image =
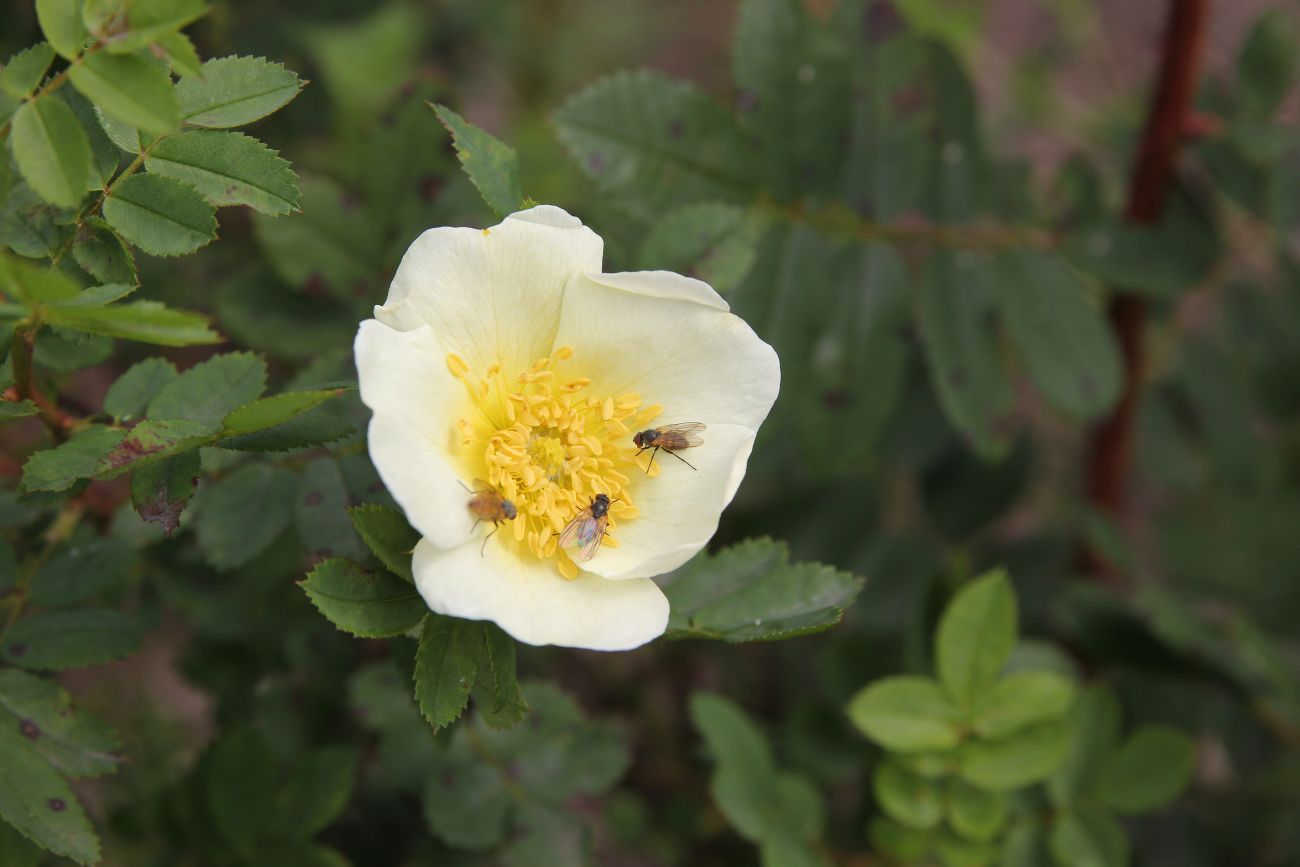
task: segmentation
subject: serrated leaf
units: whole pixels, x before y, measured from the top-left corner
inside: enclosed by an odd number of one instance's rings
[[[112,116],[145,132],[168,133],[179,127],[180,117],[178,102],[170,78],[165,69],[140,56],[94,52],[87,55],[70,69],[69,75],[74,87]]]
[[[1088,289],[1073,270],[1057,256],[1030,251],[1003,254],[1000,263],[1003,276],[998,286],[999,307],[1011,339],[1023,358],[1029,374],[1041,394],[1053,406],[1075,418],[1086,421],[1108,411],[1118,397],[1122,378],[1120,350],[1099,306],[1087,299]]]
[[[692,84],[647,71],[615,73],[571,97],[553,116],[558,135],[580,167],[607,194],[626,197],[625,207],[645,215],[698,200],[747,201],[752,197],[752,151],[731,115]]]
[[[190,253],[215,239],[217,225],[213,208],[193,187],[166,177],[148,174],[134,174],[114,184],[103,206],[103,213],[108,223],[126,240],[147,253],[160,256],[172,256]]]
[[[78,479],[91,477],[105,456],[125,438],[127,432],[100,426],[92,426],[76,434],[66,442],[54,448],[36,452],[24,463],[23,486],[27,491],[62,491],[72,486]]]
[[[296,479],[291,472],[261,463],[243,466],[228,476],[204,488],[199,502],[195,523],[200,548],[208,562],[217,569],[228,571],[248,562],[273,542],[288,525],[293,512],[292,505],[296,489]],[[258,509],[249,509],[249,503],[259,503]]]
[[[116,0],[95,4],[102,8],[108,21],[84,21],[92,32],[100,32],[105,24],[112,24],[112,30],[104,35],[105,48],[112,53],[128,53],[144,48],[190,24],[208,11],[202,0],[131,0],[124,7]],[[85,14],[86,19],[94,19],[93,7],[88,3]]]
[[[211,329],[207,317],[197,313],[173,309],[154,301],[139,301],[99,307],[52,307],[47,309],[46,320],[52,325],[77,331],[165,346],[184,346],[216,343],[223,341],[221,335]]]
[[[45,201],[72,208],[81,200],[89,186],[92,168],[90,145],[83,129],[69,107],[57,98],[44,96],[20,106],[13,118],[11,132],[14,157],[20,171],[27,182]]]
[[[996,739],[978,740],[964,745],[961,751],[961,778],[980,788],[992,791],[1009,791],[1046,779],[1058,768],[1069,750],[1070,734],[1068,726],[1061,722],[1051,722]]]
[[[169,537],[179,528],[180,517],[196,490],[201,467],[200,451],[193,449],[161,461],[135,468],[131,480],[131,498],[133,506],[142,520],[160,525]]]
[[[524,207],[524,198],[520,185],[518,156],[512,148],[443,105],[431,105],[438,119],[452,135],[457,156],[467,175],[486,203],[497,215],[503,217]]]
[[[256,57],[226,57],[209,60],[202,65],[200,76],[182,79],[175,88],[180,104],[180,114],[186,124],[212,128],[231,128],[250,123],[274,112],[293,99],[303,85],[297,75],[278,64]]]
[[[49,558],[37,569],[30,582],[30,602],[41,607],[59,607],[81,602],[90,597],[119,590],[125,582],[133,562],[133,550],[121,538],[93,536],[89,538],[78,538],[68,544],[56,548]]]
[[[164,53],[173,72],[179,76],[194,77],[202,77],[202,61],[192,41],[184,33],[176,32],[166,35],[157,41],[156,46]]]
[[[850,701],[846,709],[850,719],[860,731],[889,750],[900,753],[941,751],[955,747],[960,741],[961,713],[944,692],[938,683],[928,678],[912,676],[894,676],[877,681],[860,690]]]
[[[250,353],[229,353],[215,356],[190,368],[159,390],[149,403],[147,413],[151,419],[188,419],[217,429],[231,411],[259,398],[266,386],[267,368],[264,360]]]
[[[68,785],[42,756],[38,754],[16,729],[0,726],[0,818],[45,849],[84,865],[98,863],[100,856],[99,840],[79,803]]]
[[[657,222],[640,248],[637,261],[642,269],[666,269],[699,278],[723,295],[735,288],[749,272],[757,256],[757,248],[766,227],[763,220],[737,206],[718,203],[700,203],[679,208]]]
[[[0,287],[8,294],[14,295],[29,305],[45,302],[57,302],[76,298],[81,290],[75,282],[56,268],[50,267],[44,263],[38,263],[0,253]]]
[[[136,286],[139,282],[134,260],[123,242],[102,219],[92,217],[84,219],[77,228],[72,251],[73,258],[81,268],[102,284]]]
[[[975,450],[990,459],[1004,455],[1010,444],[1009,416],[1013,409],[1011,387],[1004,373],[989,318],[994,276],[989,261],[976,254],[937,251],[927,257],[917,297],[921,342],[932,381],[948,420],[969,437]]]
[[[36,0],[35,7],[38,20],[43,34],[56,51],[65,58],[70,59],[78,55],[89,37],[81,18],[81,0]]]
[[[924,830],[937,826],[944,816],[944,802],[941,789],[933,782],[906,770],[897,763],[887,761],[880,765],[873,776],[873,790],[882,810],[892,818],[908,827]]]
[[[715,638],[730,641],[768,640],[819,631],[835,624],[863,586],[863,579],[818,563],[789,564],[786,545],[769,539],[753,539],[730,547],[714,555],[702,553],[676,571],[659,579],[671,607],[668,629],[673,636]]]
[[[1111,816],[1098,810],[1082,810],[1063,813],[1052,823],[1049,835],[1049,846],[1054,862],[1061,867],[1125,867],[1128,863],[1128,837],[1122,826]]]
[[[1005,572],[998,571],[987,574],[965,586],[949,603],[940,621],[936,636],[935,655],[939,680],[957,705],[968,710],[977,698],[994,680],[1012,651],[1017,636],[1017,610],[1015,596]]]
[[[63,670],[90,666],[122,658],[133,652],[139,642],[139,630],[135,620],[120,611],[93,609],[39,612],[21,619],[8,630],[0,647],[0,658],[11,664],[24,668],[40,670]]]
[[[4,421],[31,416],[40,412],[37,406],[32,400],[19,400],[1,399],[0,404],[0,421]]]
[[[349,510],[353,524],[362,539],[379,560],[394,574],[409,582],[414,583],[411,565],[412,552],[421,537],[419,532],[410,526],[405,517],[399,510],[375,504],[366,504]]]
[[[0,89],[17,98],[25,98],[31,94],[44,78],[54,58],[54,51],[47,42],[39,42],[19,52],[11,57],[0,72]]]
[[[123,439],[105,454],[97,464],[92,475],[99,479],[110,479],[142,466],[160,461],[175,454],[207,444],[213,440],[213,430],[197,422],[181,419],[146,419],[128,431]]]
[[[1195,762],[1194,742],[1186,734],[1165,726],[1147,726],[1137,731],[1103,762],[1090,794],[1102,804],[1121,813],[1141,813],[1161,808],[1178,797],[1191,780]]]
[[[117,148],[131,154],[137,154],[143,151],[146,145],[155,138],[152,134],[142,134],[136,127],[115,118],[107,114],[96,105],[95,110],[95,117],[101,129],[107,137]]]
[[[474,692],[475,707],[480,717],[492,728],[506,728],[519,722],[528,714],[528,707],[517,680],[515,640],[492,622],[484,622],[483,628],[486,651],[482,659],[482,666],[478,675]]]
[[[317,389],[301,391],[288,392],[256,400],[233,410],[222,421],[222,436],[234,436],[252,433],[281,425],[343,393],[344,389]]]
[[[282,215],[296,209],[301,195],[289,163],[260,141],[237,132],[194,130],[166,138],[151,149],[144,163],[150,172],[190,184],[214,206],[247,205],[267,215]]]
[[[1075,696],[1074,685],[1065,677],[1050,671],[1019,671],[1011,674],[997,681],[990,690],[975,698],[974,713],[974,729],[980,735],[986,737],[999,737],[1036,724],[1062,718],[1069,712]]]
[[[339,629],[363,638],[385,638],[403,634],[419,624],[430,611],[413,586],[381,570],[368,570],[346,559],[332,558],[320,563],[300,584],[316,608]]]
[[[419,641],[414,674],[416,700],[425,719],[437,730],[449,725],[463,713],[477,676],[486,647],[482,635],[482,623],[428,613]]]
[[[63,244],[70,229],[63,224],[66,220],[63,209],[45,202],[25,181],[16,180],[7,197],[0,200],[0,244],[4,244],[20,255],[31,257],[51,257]]]
[[[176,379],[179,375],[174,365],[168,360],[156,356],[136,363],[116,380],[106,393],[104,401],[104,411],[118,421],[128,421],[142,416],[150,402],[164,387]]]
[[[222,448],[252,452],[281,452],[313,447],[337,441],[356,433],[356,428],[344,412],[338,411],[334,404],[325,404],[311,409],[271,428],[250,433],[226,437],[221,442]]]
[[[109,726],[85,713],[73,709],[70,696],[54,682],[16,669],[0,670],[0,727],[17,731],[31,743],[32,747],[56,768],[69,777],[94,777],[113,772],[122,760],[116,753],[121,744]]]

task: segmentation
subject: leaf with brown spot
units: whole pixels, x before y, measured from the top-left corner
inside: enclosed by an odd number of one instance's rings
[[[131,496],[133,506],[144,521],[159,524],[170,537],[179,527],[180,517],[195,492],[201,466],[200,453],[196,448],[159,462],[146,465],[136,470],[131,479]]]

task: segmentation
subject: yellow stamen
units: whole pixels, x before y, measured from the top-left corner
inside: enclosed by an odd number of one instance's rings
[[[563,578],[574,580],[581,570],[576,551],[559,549],[559,535],[574,517],[590,507],[598,492],[611,498],[603,544],[614,549],[619,543],[610,535],[619,523],[638,516],[629,487],[645,478],[644,457],[638,459],[631,435],[660,413],[660,406],[645,407],[639,394],[578,396],[592,381],[556,367],[573,356],[572,348],[564,346],[512,376],[493,363],[480,380],[461,357],[450,353],[445,360],[451,374],[465,385],[470,405],[457,423],[457,450],[466,478],[485,478],[503,496],[513,502],[518,512],[508,532],[494,536],[503,544],[516,547],[520,555],[552,561]]]

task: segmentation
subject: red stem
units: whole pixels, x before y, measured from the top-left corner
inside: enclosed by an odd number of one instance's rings
[[[1171,0],[1156,90],[1138,152],[1125,217],[1130,223],[1147,224],[1159,222],[1174,173],[1174,161],[1190,120],[1209,0]],[[1095,507],[1119,519],[1124,516],[1136,418],[1145,371],[1144,330],[1146,309],[1142,298],[1119,293],[1110,302],[1109,317],[1123,353],[1125,378],[1121,398],[1110,416],[1094,431],[1090,445],[1089,496]],[[1092,551],[1087,559],[1105,572],[1114,572]]]

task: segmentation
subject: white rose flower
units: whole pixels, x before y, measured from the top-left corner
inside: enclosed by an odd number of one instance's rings
[[[665,271],[602,274],[602,239],[562,209],[541,205],[512,215],[491,229],[434,228],[421,235],[404,255],[384,305],[361,325],[354,345],[362,400],[374,412],[369,428],[369,453],[384,482],[422,537],[412,560],[418,590],[433,611],[460,618],[492,620],[519,641],[607,650],[632,649],[664,633],[669,602],[651,578],[684,564],[708,542],[745,473],[757,429],[775,403],[780,379],[778,358],[706,283]],[[609,497],[607,536],[589,561],[559,545],[559,534],[599,493]],[[702,444],[681,453],[694,468],[664,452],[639,454],[632,437],[642,429],[685,422],[703,423]],[[477,524],[467,505],[478,479],[517,508],[515,520]]]

